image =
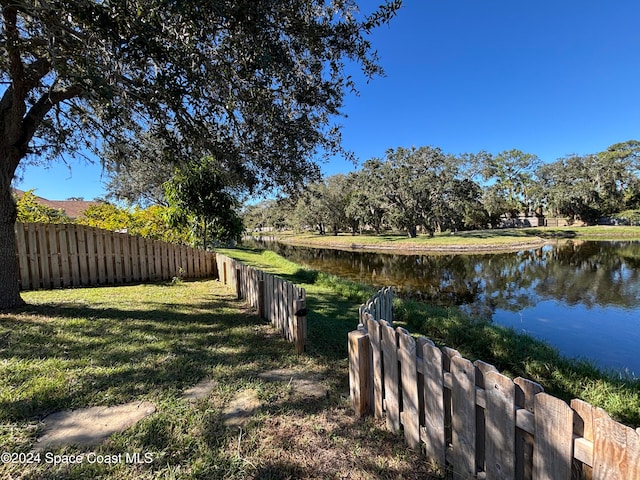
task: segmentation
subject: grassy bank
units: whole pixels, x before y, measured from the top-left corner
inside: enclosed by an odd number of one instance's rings
[[[588,361],[569,359],[563,356],[551,345],[510,328],[483,321],[473,320],[455,308],[432,307],[410,300],[403,300],[396,303],[397,325],[403,326],[413,333],[420,333],[430,338],[440,346],[448,346],[459,350],[463,356],[472,360],[480,359],[494,365],[502,372],[512,378],[519,376],[531,379],[543,385],[546,391],[568,402],[573,398],[579,398],[605,410],[615,419],[630,426],[640,427],[640,380],[634,380],[623,374],[603,372]]]
[[[395,324],[403,326],[413,333],[428,336],[440,346],[445,345],[459,350],[462,355],[472,360],[480,359],[492,364],[511,377],[522,376],[542,384],[546,391],[568,401],[573,398],[580,398],[605,410],[617,420],[634,427],[640,426],[640,381],[632,381],[619,375],[602,372],[589,363],[571,360],[561,356],[556,349],[545,343],[511,329],[487,322],[472,320],[457,309],[432,307],[415,301],[395,299]],[[332,327],[328,324],[321,328],[336,328],[337,340],[353,327],[353,319],[358,318],[353,302],[362,303],[372,293],[372,289],[333,276],[307,270],[268,251],[230,250],[224,253],[265,270],[285,276],[297,283],[304,283],[312,298],[319,292],[343,291],[352,301],[335,306],[309,305],[313,316],[317,307],[320,315],[327,315],[339,321]],[[348,316],[339,313],[343,308],[347,308]],[[310,323],[314,326],[314,319],[310,316]],[[331,313],[325,308],[332,308]]]
[[[95,448],[59,447],[49,452],[58,455],[77,455],[91,451],[107,456],[131,453],[152,454],[152,464],[92,463],[54,465],[45,463],[0,465],[0,479],[104,478],[108,479],[285,478],[431,478],[429,466],[420,454],[410,452],[375,419],[358,420],[352,415],[347,396],[346,332],[355,327],[357,302],[340,296],[329,282],[321,284],[316,273],[294,269],[282,273],[308,282],[313,299],[310,321],[310,353],[297,357],[291,344],[279,338],[273,329],[237,299],[230,289],[215,281],[188,282],[172,285],[146,285],[30,292],[22,294],[29,305],[17,311],[0,315],[0,450],[4,452],[29,452],[42,429],[39,421],[51,412],[97,405],[107,406],[134,401],[152,401],[158,411]],[[310,399],[301,397],[286,382],[276,383],[263,380],[259,374],[274,369],[287,369],[320,382],[329,392],[326,398]],[[223,413],[237,394],[247,390],[256,391],[261,405],[243,428],[225,426]],[[182,399],[182,392],[205,378],[216,381],[210,395],[194,403]],[[345,295],[360,295],[345,289]]]
[[[391,250],[400,252],[431,251],[437,252],[474,251],[501,251],[534,248],[550,241],[571,239],[586,240],[640,240],[640,227],[616,226],[590,226],[586,227],[550,227],[511,229],[482,230],[457,232],[453,235],[449,232],[440,233],[433,236],[423,235],[411,239],[402,234],[360,235],[340,234],[336,236],[311,233],[280,232],[276,234],[281,241],[294,245],[347,249],[361,249],[375,251]]]

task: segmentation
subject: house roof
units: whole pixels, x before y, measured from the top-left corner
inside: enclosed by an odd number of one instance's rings
[[[102,202],[95,201],[75,200],[50,200],[36,195],[36,200],[40,203],[48,207],[55,209],[61,209],[65,214],[71,218],[76,218],[82,215],[85,210],[94,205],[98,205]],[[18,189],[12,189],[19,199],[25,192]]]

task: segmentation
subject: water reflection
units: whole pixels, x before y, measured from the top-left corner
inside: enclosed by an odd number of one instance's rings
[[[640,242],[597,242],[571,241],[566,243],[513,253],[457,255],[407,255],[306,248],[280,244],[269,244],[269,248],[292,260],[310,267],[376,286],[392,285],[402,295],[441,305],[463,305],[478,304],[475,308],[479,311],[491,312],[497,308],[516,311],[532,306],[543,300],[553,299],[571,305],[581,304],[587,307],[610,306],[637,308],[640,304]]]
[[[469,313],[537,335],[551,342],[567,355],[593,358],[605,367],[619,369],[624,367],[640,373],[640,361],[636,352],[640,332],[640,242],[607,242],[571,241],[515,253],[456,255],[407,255],[306,248],[270,243],[269,248],[294,261],[313,268],[376,286],[392,285],[399,294],[434,304],[460,306]],[[620,352],[620,345],[626,345],[627,352]]]

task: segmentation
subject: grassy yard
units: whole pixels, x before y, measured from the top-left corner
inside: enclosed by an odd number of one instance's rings
[[[53,465],[44,462],[27,465],[0,465],[0,479],[108,478],[119,479],[272,478],[431,478],[431,468],[420,454],[406,450],[401,441],[373,419],[356,420],[348,403],[346,333],[355,327],[357,303],[338,294],[328,282],[321,286],[313,273],[294,270],[281,272],[310,283],[309,354],[297,357],[292,345],[279,338],[271,327],[235,298],[230,289],[215,281],[28,292],[22,295],[29,305],[15,312],[0,314],[0,451],[6,452],[29,452],[41,430],[40,419],[55,411],[144,400],[154,402],[158,411],[122,433],[115,434],[97,448],[61,447],[50,452],[59,455],[77,455],[91,450],[104,455],[151,453],[154,462],[142,465],[93,463]],[[259,373],[284,367],[318,379],[330,391],[326,398],[311,401],[300,398],[288,385],[261,380]],[[237,393],[248,389],[256,391],[262,404],[243,430],[223,424],[223,412]],[[191,403],[181,398],[182,392],[203,379],[215,379],[214,391],[207,398]]]
[[[336,236],[328,234],[281,232],[276,234],[281,241],[295,245],[304,245],[320,247],[353,249],[408,251],[494,251],[518,249],[538,246],[550,241],[571,239],[594,240],[640,240],[640,227],[618,226],[589,226],[585,227],[551,227],[465,231],[457,232],[453,235],[449,232],[440,233],[433,236],[421,235],[412,239],[403,234],[361,235],[340,234]]]

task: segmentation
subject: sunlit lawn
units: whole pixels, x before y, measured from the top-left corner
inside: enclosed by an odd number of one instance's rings
[[[99,405],[105,406],[134,401],[151,401],[158,411],[122,433],[115,434],[99,447],[58,447],[48,453],[74,456],[91,450],[108,456],[137,452],[152,454],[152,464],[64,464],[56,466],[43,462],[26,465],[0,465],[0,478],[22,479],[67,478],[229,478],[429,478],[429,468],[421,454],[408,451],[373,418],[362,422],[353,416],[347,397],[346,334],[358,320],[344,321],[354,313],[345,305],[356,305],[324,287],[313,293],[309,353],[301,356],[266,323],[234,296],[231,290],[215,280],[162,285],[144,285],[29,292],[22,294],[29,305],[15,312],[0,314],[0,445],[5,452],[29,452],[41,431],[40,419],[55,411]],[[319,380],[329,391],[328,397],[311,401],[299,398],[287,385],[264,381],[258,375],[263,372],[284,367]],[[222,413],[237,393],[249,389],[256,391],[262,405],[242,430],[225,426]],[[208,397],[192,404],[181,398],[182,392],[203,379],[215,379],[215,388]]]
[[[405,449],[401,438],[389,433],[377,419],[356,420],[348,402],[346,334],[357,326],[357,306],[372,293],[371,288],[301,267],[270,252],[235,250],[226,252],[307,288],[309,333],[307,353],[301,356],[225,286],[216,281],[27,292],[24,297],[30,305],[15,312],[0,314],[0,444],[6,452],[29,452],[41,431],[40,420],[52,411],[147,400],[157,405],[157,412],[91,450],[112,455],[130,452],[152,453],[152,464],[0,465],[0,478],[32,479],[55,478],[429,478],[431,471],[422,454]],[[471,322],[458,311],[399,301],[396,306],[397,324],[459,350],[468,358],[488,361],[509,374],[526,376],[542,383],[548,391],[564,398],[580,397],[609,411],[614,417],[634,426],[640,426],[640,382],[629,382],[602,374],[587,364],[575,364],[562,358],[549,346],[488,323]],[[259,373],[284,367],[312,376],[328,388],[329,397],[311,401],[297,397],[286,384],[275,384],[260,379]],[[262,405],[242,430],[223,425],[223,412],[238,392],[255,389]],[[208,397],[193,404],[181,398],[182,392],[203,379],[215,379],[214,389]],[[86,450],[71,446],[54,449],[55,454],[77,454]]]

